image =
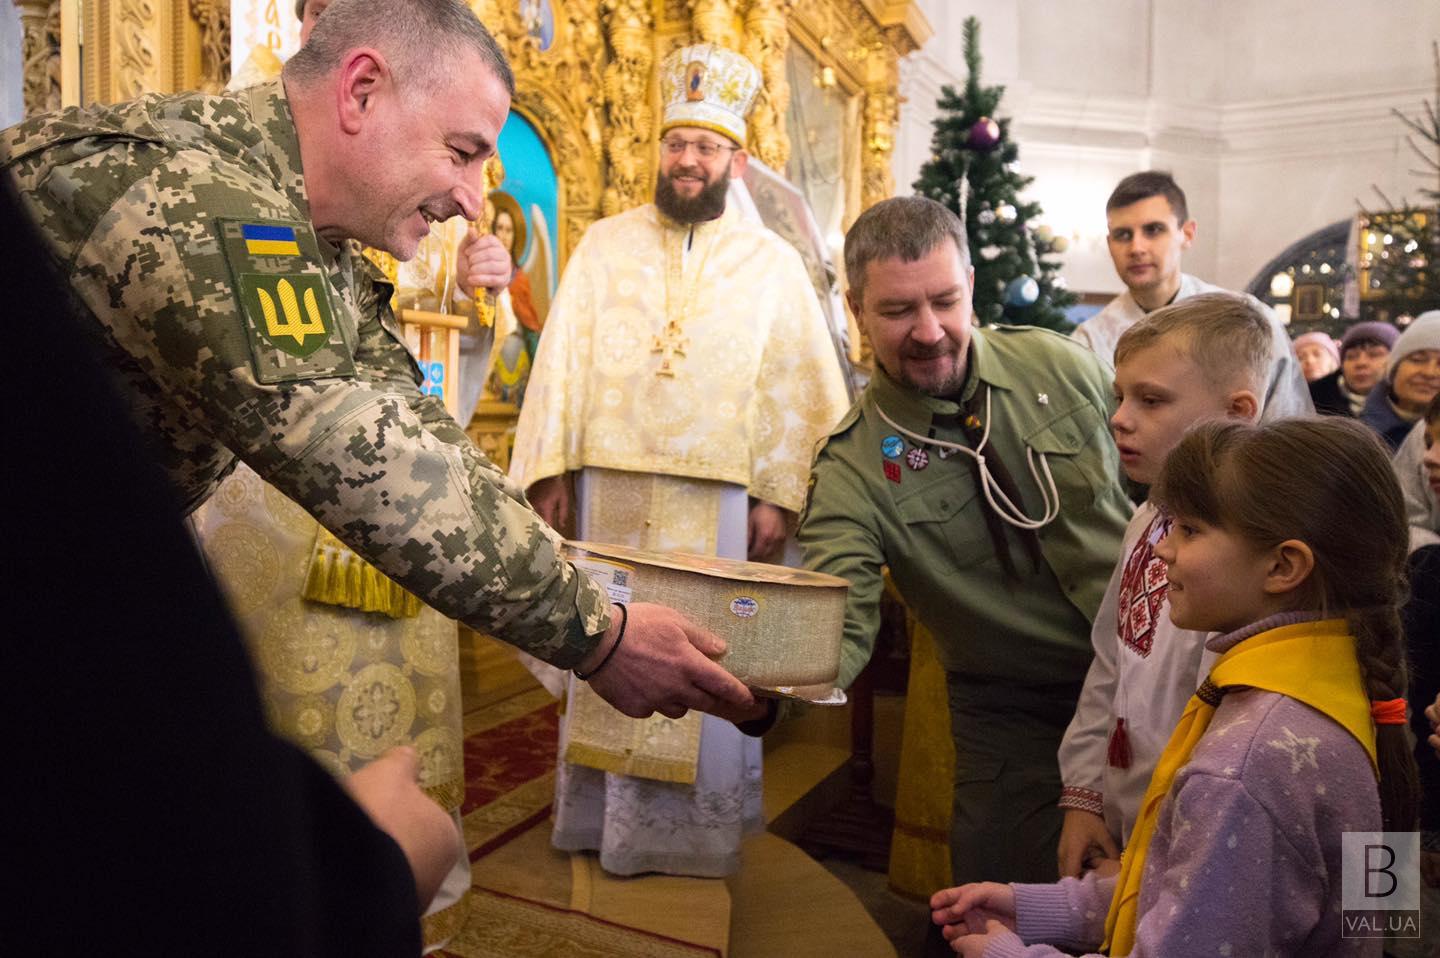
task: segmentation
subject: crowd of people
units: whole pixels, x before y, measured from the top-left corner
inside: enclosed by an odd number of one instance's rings
[[[79,451],[147,450],[160,460],[172,492],[141,468],[123,488],[173,534],[242,463],[347,547],[436,611],[518,647],[568,695],[609,702],[612,719],[562,734],[664,741],[665,775],[628,752],[588,765],[560,753],[554,842],[620,873],[733,874],[744,835],[759,826],[760,737],[790,716],[718,667],[723,640],[659,604],[617,602],[564,557],[558,527],[648,547],[793,562],[849,581],[839,685],[853,683],[874,652],[885,576],[936,641],[956,755],[949,843],[953,886],[933,896],[934,946],[982,955],[1379,954],[1383,941],[1344,933],[1346,833],[1421,833],[1422,932],[1440,930],[1440,507],[1440,312],[1295,340],[1265,305],[1182,272],[1197,227],[1179,184],[1158,170],[1125,177],[1103,209],[1122,294],[1073,334],[973,323],[969,238],[955,213],[925,197],[892,197],[860,214],[844,238],[845,299],[874,351],[874,375],[846,412],[843,379],[800,254],[726,200],[747,161],[745,115],[761,81],[753,63],[709,43],[682,48],[663,61],[655,202],[595,223],[569,261],[538,349],[509,476],[486,459],[422,384],[376,274],[357,264],[356,243],[408,258],[436,221],[484,214],[484,172],[516,89],[497,42],[459,0],[301,0],[308,40],[277,78],[219,96],[181,94],[35,117],[0,134],[0,166],[18,227],[5,238],[35,259],[13,282],[40,284],[42,316],[92,386],[83,396],[126,425],[76,433]],[[176,906],[231,936],[216,949],[271,954],[391,954],[441,946],[417,921],[468,876],[455,821],[421,789],[423,760],[410,742],[334,782],[293,745],[311,748],[314,729],[261,726],[275,662],[263,663],[259,693],[194,556],[169,534],[148,564],[123,562],[104,598],[147,654],[72,661],[94,715],[166,666],[167,708],[134,712],[165,750],[214,759],[216,737],[236,741],[238,761],[189,762],[199,800],[167,820],[142,787],[152,771],[106,761],[107,784],[133,793],[123,836],[61,783],[37,789],[18,820],[47,823],[48,849],[10,863],[86,899],[104,894],[95,874],[66,886],[68,868],[92,855],[110,869],[149,848],[152,860],[105,909],[37,902],[32,918],[54,950],[93,946],[94,927],[34,916],[91,912],[122,924]],[[311,705],[336,684],[344,638],[294,653],[295,686]],[[504,290],[514,269],[498,239],[468,238],[463,287]],[[82,510],[89,533],[135,549],[134,512]],[[169,579],[188,584],[200,637],[156,594]],[[75,545],[37,534],[21,544],[59,566]],[[180,922],[144,937],[158,949],[183,947]],[[52,722],[59,755],[92,731]],[[44,490],[35,502],[60,512],[75,483]],[[30,669],[61,670],[52,636]],[[214,635],[218,667],[210,674],[195,645]],[[215,902],[266,922],[225,922]],[[38,462],[46,437],[22,433]]]

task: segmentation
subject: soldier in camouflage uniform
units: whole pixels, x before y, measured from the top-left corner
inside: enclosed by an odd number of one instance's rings
[[[563,668],[594,671],[594,689],[627,714],[752,711],[756,703],[743,686],[704,656],[723,649],[722,641],[661,606],[632,605],[625,625],[601,592],[560,555],[558,539],[529,508],[523,496],[470,442],[437,401],[419,393],[414,364],[384,312],[357,310],[355,264],[344,240],[352,238],[408,259],[432,220],[481,212],[482,168],[507,113],[514,80],[498,46],[465,6],[453,0],[336,0],[280,80],[229,95],[146,96],[130,103],[38,116],[0,134],[0,165],[12,176],[76,295],[140,424],[190,509],[204,500],[239,457],[362,556],[433,607]]]

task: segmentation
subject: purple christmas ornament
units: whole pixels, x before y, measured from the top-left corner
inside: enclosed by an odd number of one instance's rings
[[[988,117],[981,117],[969,130],[967,142],[971,148],[982,151],[988,151],[992,149],[998,144],[1000,137],[1000,128],[994,120]]]

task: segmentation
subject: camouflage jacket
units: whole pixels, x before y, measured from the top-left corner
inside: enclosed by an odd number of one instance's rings
[[[475,448],[437,399],[421,395],[415,366],[387,309],[349,251],[317,238],[310,217],[295,127],[283,86],[278,80],[229,95],[148,96],[119,106],[76,109],[35,117],[0,134],[0,158],[72,286],[87,328],[93,329],[130,405],[190,510],[206,498],[239,457],[364,557],[440,611],[566,669],[583,659],[610,621],[604,594],[559,554],[559,539],[528,506],[521,492]]]

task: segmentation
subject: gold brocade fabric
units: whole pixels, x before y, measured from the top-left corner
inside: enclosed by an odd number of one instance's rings
[[[543,333],[519,422],[510,476],[526,487],[545,477],[589,467],[711,480],[741,485],[753,496],[798,513],[803,504],[814,444],[830,430],[848,406],[841,373],[819,304],[798,254],[777,235],[730,210],[718,220],[688,228],[664,220],[652,204],[594,223],[570,258]],[[677,276],[675,256],[684,256]],[[668,358],[670,375],[660,373]]]
[[[340,776],[351,773],[395,745],[414,744],[422,756],[421,785],[449,811],[458,807],[463,792],[457,626],[427,606],[414,617],[401,619],[302,600],[300,593],[316,532],[316,520],[242,464],[192,516],[208,562],[242,628],[260,673],[263,698],[274,728]]]
[[[337,776],[348,775],[395,745],[412,745],[421,757],[421,788],[453,815],[458,813],[464,791],[457,625],[424,604],[416,616],[400,618],[308,601],[300,597],[319,525],[311,516],[241,463],[192,516],[199,544],[241,628],[259,675],[260,690],[270,723],[277,734],[300,745]],[[438,933],[445,930],[442,920],[426,927]]]
[[[659,552],[684,552],[710,556],[716,553],[720,488],[714,483],[679,478],[595,469],[589,475],[589,494],[581,506],[587,513],[588,539]]]
[[[890,886],[899,892],[927,900],[935,890],[953,884],[950,841],[956,756],[952,737],[945,673],[937,657],[933,635],[912,617],[910,621],[911,655],[902,738],[895,813],[888,873]]]
[[[595,469],[590,474],[589,494],[579,507],[587,512],[588,535],[597,540],[653,550],[715,554],[720,488],[717,483]],[[584,682],[570,682],[568,738],[560,744],[566,761],[606,771],[663,781],[691,784],[695,782],[701,730],[701,714],[694,711],[675,721],[657,713],[646,719],[631,719],[610,706]]]

